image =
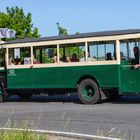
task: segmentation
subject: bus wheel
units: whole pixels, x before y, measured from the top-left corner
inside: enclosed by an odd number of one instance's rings
[[[82,103],[87,104],[94,104],[100,101],[101,98],[100,95],[99,89],[97,84],[94,80],[87,78],[80,82],[78,89],[78,94],[80,99]]]
[[[31,93],[19,93],[17,94],[20,98],[24,99],[28,99],[32,97],[34,95]]]

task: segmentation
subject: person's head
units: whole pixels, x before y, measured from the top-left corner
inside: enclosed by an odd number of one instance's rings
[[[139,56],[139,49],[136,45],[133,50],[135,58],[138,58]]]
[[[106,55],[106,60],[112,60],[112,57],[110,52],[109,51]]]
[[[139,53],[139,49],[136,45],[133,50],[134,52],[134,54]]]
[[[77,54],[75,53],[72,54],[72,59],[77,59]]]
[[[11,63],[15,64],[13,63],[15,63],[14,59],[11,59]]]
[[[54,56],[52,59],[54,64],[55,63],[57,62],[57,56]]]
[[[70,62],[70,57],[67,56],[66,59],[67,62]]]

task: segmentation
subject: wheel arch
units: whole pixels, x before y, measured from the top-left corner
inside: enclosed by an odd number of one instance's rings
[[[77,87],[78,87],[81,81],[87,78],[91,79],[95,81],[97,84],[99,89],[100,84],[99,86],[99,82],[96,77],[90,74],[85,74],[83,75],[78,79],[77,83]]]

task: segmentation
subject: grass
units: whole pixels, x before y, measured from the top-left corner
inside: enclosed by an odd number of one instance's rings
[[[0,140],[49,140],[49,137],[47,135],[43,135],[42,133],[42,135],[29,132],[28,130],[23,130],[25,131],[20,132],[22,131],[1,131],[0,134]]]
[[[20,121],[22,122],[20,124],[18,123],[13,119],[11,119],[13,120],[9,119],[6,124],[5,127],[6,128],[17,128],[18,125],[19,127],[24,129],[23,131],[17,130],[18,131],[13,131],[1,130],[0,133],[0,140],[49,140],[49,137],[47,135],[43,134],[38,134],[34,132],[31,132],[27,129],[32,126],[34,129],[34,124],[31,120],[30,122],[27,120]]]
[[[116,131],[116,128],[113,128],[107,131],[104,131],[98,128],[96,132],[96,135],[99,136],[110,137],[120,139],[126,140],[124,139],[130,140],[134,140],[134,134],[129,130],[127,134],[125,134],[120,131]]]

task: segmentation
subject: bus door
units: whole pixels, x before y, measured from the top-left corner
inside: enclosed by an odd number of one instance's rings
[[[139,45],[140,43],[138,42],[132,41],[128,42],[129,41],[121,43],[120,48],[121,46],[121,55],[120,53],[121,58],[120,73],[120,92],[123,92],[125,95],[125,93],[140,92],[140,64],[138,64],[139,62],[139,54],[140,56]],[[137,56],[136,55],[134,51],[137,46],[138,51],[136,52],[138,53]],[[138,56],[138,59],[137,57]]]

